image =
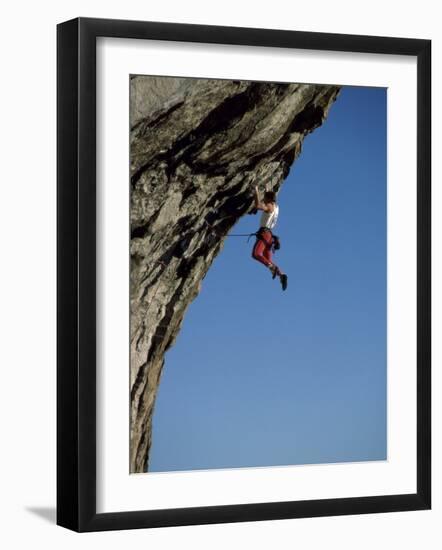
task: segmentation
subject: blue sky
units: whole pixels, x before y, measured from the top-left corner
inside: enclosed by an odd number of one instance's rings
[[[374,460],[386,459],[386,89],[344,87],[323,126],[306,137],[301,155],[294,164],[279,194],[280,215],[275,231],[283,244],[274,259],[290,276],[286,293],[263,266],[250,258],[253,240],[230,238],[204,279],[201,293],[189,308],[175,346],[167,354],[154,413],[149,471],[170,471]],[[245,216],[231,232],[253,232],[258,228],[259,216]]]

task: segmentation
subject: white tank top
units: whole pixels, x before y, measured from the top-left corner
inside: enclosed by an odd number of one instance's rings
[[[265,212],[265,210],[262,214],[260,223],[260,227],[265,227],[269,229],[273,229],[275,227],[278,217],[279,211],[279,207],[275,203],[275,206],[273,212]]]

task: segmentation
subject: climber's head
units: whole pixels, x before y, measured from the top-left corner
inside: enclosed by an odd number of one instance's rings
[[[266,191],[264,194],[263,202],[267,204],[272,203],[276,203],[276,193],[272,191]]]

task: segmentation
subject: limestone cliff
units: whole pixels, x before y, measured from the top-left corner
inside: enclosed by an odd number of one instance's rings
[[[131,187],[131,472],[147,471],[152,428],[152,416],[166,350],[173,344],[181,326],[186,309],[199,292],[201,283],[216,256],[222,250],[224,238],[239,218],[251,210],[253,185],[277,191],[288,174],[291,165],[300,153],[304,136],[322,124],[339,91],[338,86],[131,76],[131,133],[130,137]]]

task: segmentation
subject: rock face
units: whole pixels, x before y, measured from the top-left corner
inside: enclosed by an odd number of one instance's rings
[[[322,124],[339,91],[338,86],[136,76],[131,76],[131,378],[131,437],[130,464],[131,472],[147,472],[152,429],[152,416],[166,351],[174,343],[188,306],[199,293],[201,282],[223,245],[224,238],[239,218],[252,209],[254,185],[277,191],[288,174],[291,165],[300,153],[304,136]]]

